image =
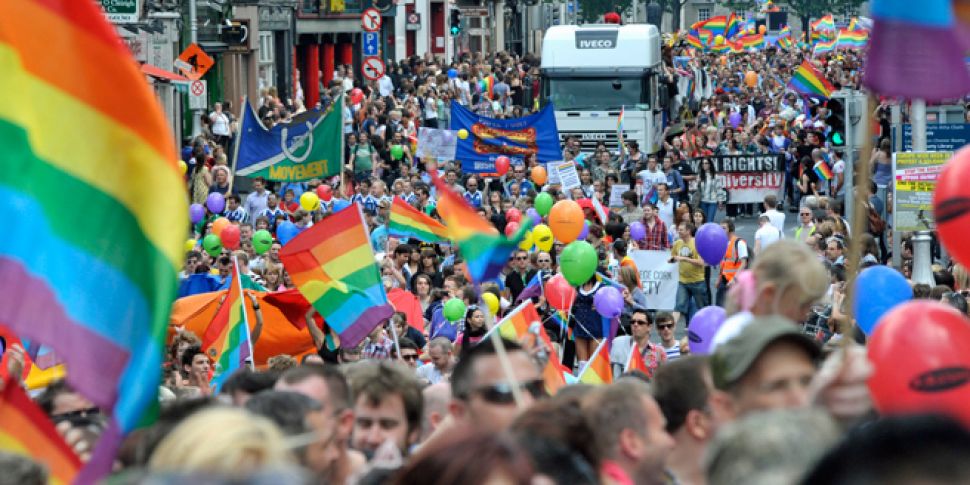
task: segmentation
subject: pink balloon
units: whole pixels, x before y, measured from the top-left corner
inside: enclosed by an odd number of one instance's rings
[[[563,275],[560,272],[548,280],[545,285],[545,298],[553,308],[564,311],[568,311],[574,302],[576,297],[576,290],[568,283]]]
[[[506,213],[506,222],[521,222],[522,215],[520,210],[516,208],[510,208]]]

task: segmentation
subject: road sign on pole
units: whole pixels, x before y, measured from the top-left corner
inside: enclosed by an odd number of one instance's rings
[[[207,105],[207,81],[203,80],[194,80],[189,83],[189,108],[194,110],[199,109],[206,109]]]
[[[364,11],[361,16],[361,24],[364,31],[369,32],[376,32],[381,28],[382,22],[381,12],[375,8],[371,7]]]
[[[362,64],[362,73],[365,78],[369,80],[375,81],[383,77],[385,70],[384,62],[379,57],[366,57]]]
[[[364,32],[362,38],[362,52],[364,57],[378,56],[380,49],[379,32]]]

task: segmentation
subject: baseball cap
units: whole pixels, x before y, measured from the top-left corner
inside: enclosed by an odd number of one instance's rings
[[[710,360],[710,365],[715,388],[725,390],[742,378],[765,350],[773,343],[784,340],[800,345],[814,361],[820,356],[821,350],[814,340],[803,334],[795,323],[781,316],[768,316],[764,317],[756,317],[739,333],[729,341],[717,347]]]

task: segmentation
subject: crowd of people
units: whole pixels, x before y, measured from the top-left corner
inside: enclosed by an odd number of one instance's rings
[[[488,117],[519,117],[538,106],[538,58],[507,54],[467,55],[452,63],[429,57],[393,64],[378,82],[359,82],[345,66],[338,69],[318,108],[325,109],[341,93],[352,98],[343,111],[346,145],[343,173],[326,179],[295,183],[234,180],[227,155],[236,118],[220,104],[207,118],[206,135],[185,144],[187,191],[200,204],[214,191],[226,195],[226,211],[209,214],[191,229],[200,242],[220,216],[240,227],[240,249],[213,255],[197,247],[187,252],[180,295],[216,290],[227,283],[235,255],[251,290],[274,291],[295,288],[279,256],[281,240],[261,252],[251,239],[257,230],[275,231],[286,220],[302,229],[322,222],[344,201],[362,206],[385,289],[413,292],[422,306],[425,332],[417,330],[401,312],[376,327],[358,347],[333,347],[308,314],[305,321],[317,348],[299,356],[277,355],[255,370],[239,370],[216,392],[209,387],[214,365],[193,332],[177,330],[168,352],[159,421],[128,436],[116,463],[127,480],[272,482],[438,484],[893,483],[961,483],[969,480],[970,432],[941,416],[880,417],[875,413],[866,382],[873,370],[865,357],[865,336],[854,327],[845,299],[849,238],[862,237],[862,267],[887,264],[891,183],[888,126],[881,125],[871,157],[873,183],[868,187],[846,187],[844,153],[826,141],[830,113],[825,104],[790,91],[787,81],[808,52],[771,49],[722,56],[697,52],[682,44],[665,47],[663,71],[671,98],[660,152],[644,154],[635,140],[620,151],[602,144],[589,152],[575,136],[563,139],[563,160],[576,163],[582,186],[568,192],[533,179],[534,155],[499,177],[462,173],[460,162],[416,159],[413,144],[418,127],[448,127],[452,100]],[[599,386],[572,384],[549,397],[542,372],[546,359],[558,359],[573,373],[582,369],[605,336],[592,297],[606,281],[598,277],[581,286],[565,323],[542,295],[532,296],[554,345],[483,338],[490,326],[518,304],[532,281],[545,282],[557,273],[563,244],[513,252],[500,280],[474,285],[461,269],[462,257],[451,245],[399,239],[386,230],[390,207],[396,196],[433,217],[438,194],[427,171],[436,167],[448,185],[502,232],[511,208],[526,213],[540,193],[579,202],[590,225],[585,239],[597,250],[600,275],[622,286],[624,306],[610,350],[615,382]],[[785,159],[784,186],[758,204],[732,204],[709,155],[780,154]],[[97,408],[62,382],[45,389],[36,399],[82,458],[88,455],[105,420]],[[680,273],[674,311],[649,309],[631,250],[668,250]],[[944,300],[966,314],[970,275],[958,266],[934,267],[937,287],[915,286],[916,296]],[[708,355],[691,355],[687,336],[694,313],[710,305],[724,306],[728,315]],[[863,59],[850,50],[812,59],[836,87],[857,88]],[[721,264],[711,266],[699,255],[694,235],[707,222],[720,223],[730,239]],[[257,111],[265,126],[302,116],[303,99],[282,102],[269,89]],[[41,483],[42,470],[17,458],[0,456],[10,483]],[[870,210],[865,230],[852,232],[843,208],[861,196]],[[615,185],[628,186],[621,203],[602,221],[590,199],[606,204]],[[309,212],[300,206],[301,194],[329,186],[334,196]],[[466,314],[454,324],[442,318],[442,305],[451,298],[464,299]],[[750,241],[736,234],[738,218],[757,216],[759,228]],[[648,370],[624,372],[633,348],[642,353]],[[904,238],[901,273],[908,278],[912,271],[912,244]],[[250,300],[259,319],[251,337],[257,346],[262,323],[256,298]],[[813,168],[825,162],[835,176],[825,181]],[[487,311],[486,292],[500,302],[496,316]],[[884,104],[875,115],[885,123]],[[784,221],[797,216],[794,230]]]

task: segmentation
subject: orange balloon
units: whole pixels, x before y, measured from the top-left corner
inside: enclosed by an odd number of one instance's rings
[[[584,228],[584,214],[582,209],[577,202],[570,200],[563,200],[556,203],[552,208],[549,214],[549,225],[556,239],[566,244],[575,241]]]
[[[221,236],[222,231],[231,224],[227,218],[221,217],[217,219],[212,223],[212,229],[211,233],[217,235]]]
[[[532,169],[531,174],[531,179],[537,184],[541,186],[546,184],[548,176],[545,168],[541,166],[537,166]]]
[[[752,88],[756,87],[758,80],[758,76],[756,72],[748,70],[746,73],[744,78],[746,85]]]
[[[727,57],[723,55],[719,57],[719,59],[722,66],[727,64]]]
[[[765,25],[760,25],[758,28],[759,33],[764,34],[766,31],[767,30]]]

